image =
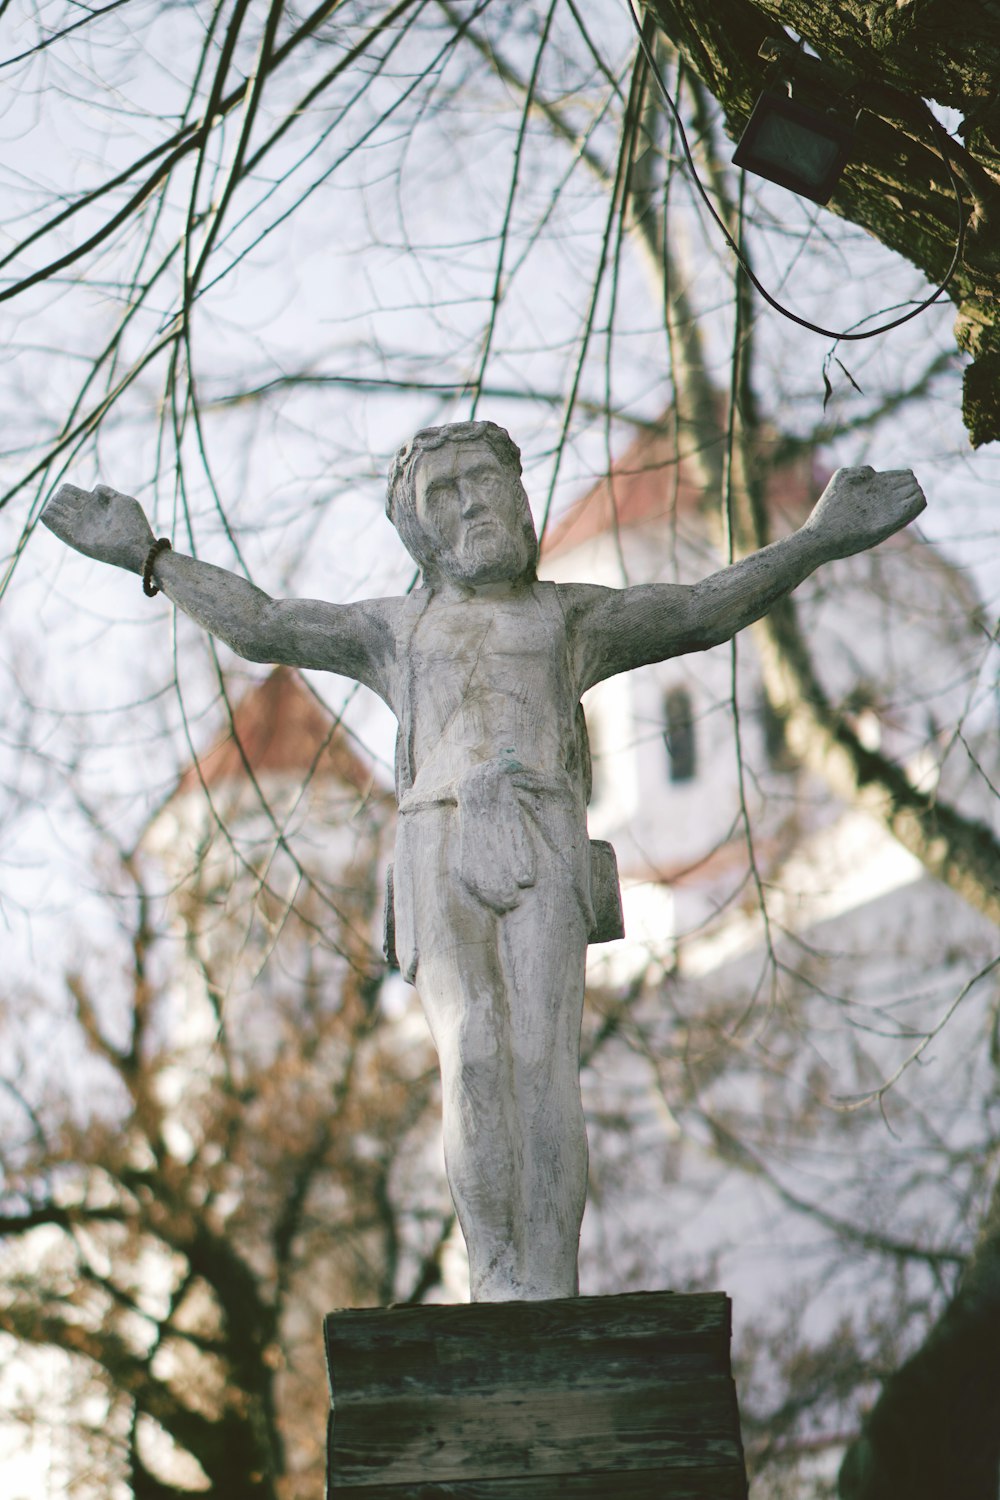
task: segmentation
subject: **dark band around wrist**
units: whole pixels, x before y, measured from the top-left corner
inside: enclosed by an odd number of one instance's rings
[[[153,597],[160,592],[159,587],[153,583],[153,569],[156,560],[160,553],[173,548],[171,542],[167,537],[162,537],[153,542],[146,557],[142,572],[143,591],[147,597]]]

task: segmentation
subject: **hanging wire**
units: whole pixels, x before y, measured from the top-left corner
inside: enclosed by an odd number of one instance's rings
[[[808,330],[838,341],[858,341],[878,336],[902,325],[923,313],[944,295],[961,260],[965,242],[965,218],[961,188],[947,150],[950,137],[933,115],[930,123],[945,143],[940,152],[955,195],[957,214],[957,229],[955,249],[943,280],[932,294],[905,313],[872,329],[861,331],[827,329],[797,314],[782,304],[765,288],[744,258],[739,247],[712,202],[701,180],[690,149],[681,114],[664,81],[652,50],[647,42],[632,0],[625,0],[641,49],[662,97],[676,121],[684,154],[695,186],[743,271],[766,302],[785,318]]]

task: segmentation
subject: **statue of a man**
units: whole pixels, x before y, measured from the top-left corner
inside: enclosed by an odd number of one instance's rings
[[[579,1231],[585,1202],[588,1154],[579,1083],[579,1046],[586,946],[596,927],[586,817],[589,769],[580,698],[594,684],[616,673],[725,642],[801,583],[820,563],[872,547],[918,516],[926,501],[910,471],[838,470],[801,530],[694,585],[654,584],[622,589],[536,580],[537,541],[521,476],[520,453],[504,430],[487,421],[422,430],[395,458],[389,477],[387,512],[422,573],[422,587],[408,595],[345,604],[272,598],[240,577],[157,544],[137,501],[102,485],[92,492],[63,485],[43,516],[53,533],[83,553],[143,575],[148,592],[159,586],[176,605],[248,660],[332,671],[362,681],[388,704],[398,720],[395,927],[400,969],[418,988],[440,1058],[447,1174],[469,1251],[473,1300],[538,1299],[576,1294]]]

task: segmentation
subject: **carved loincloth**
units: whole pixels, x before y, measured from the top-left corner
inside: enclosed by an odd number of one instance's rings
[[[451,905],[471,903],[499,917],[513,910],[532,888],[557,879],[567,886],[577,902],[587,933],[595,928],[591,889],[590,850],[584,818],[567,779],[539,774],[505,756],[475,765],[450,787],[425,794],[412,790],[400,800],[393,896],[395,933],[401,972],[411,981],[415,974],[421,942],[419,910],[431,904],[441,911],[442,928],[455,920],[444,910]]]

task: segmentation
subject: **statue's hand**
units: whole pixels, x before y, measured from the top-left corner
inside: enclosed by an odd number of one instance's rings
[[[98,485],[92,492],[64,483],[48,503],[41,517],[42,521],[56,536],[81,553],[99,560],[140,574],[155,537],[137,500],[105,485]]]
[[[837,469],[806,522],[806,528],[821,538],[829,558],[845,557],[872,547],[911,522],[926,507],[926,500],[912,472],[908,470],[878,472],[867,466]]]

